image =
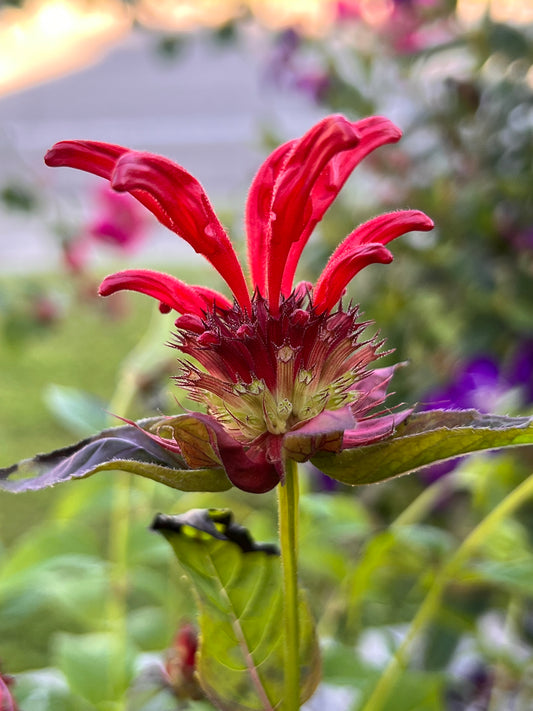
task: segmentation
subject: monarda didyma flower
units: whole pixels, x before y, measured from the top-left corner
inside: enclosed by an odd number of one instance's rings
[[[213,265],[229,286],[234,300],[206,287],[191,286],[170,275],[147,270],[127,270],[105,277],[99,292],[105,296],[127,288],[158,299],[162,311],[177,311],[175,347],[190,358],[181,360],[176,380],[196,400],[207,405],[207,413],[192,413],[210,435],[205,451],[192,454],[192,465],[221,464],[233,484],[249,492],[267,492],[283,479],[285,458],[304,461],[320,450],[335,451],[370,444],[389,436],[411,410],[393,412],[383,407],[394,367],[372,369],[382,343],[375,338],[362,340],[366,324],[358,319],[358,308],[341,302],[348,283],[362,269],[372,263],[389,263],[393,257],[385,245],[409,230],[430,230],[434,223],[421,211],[407,210],[381,215],[356,228],[335,250],[315,284],[293,284],[298,261],[310,235],[357,164],[378,146],[398,141],[402,132],[385,118],[373,117],[353,123],[338,114],[323,119],[302,137],[283,144],[265,160],[252,184],[245,209],[251,289],[232,245],[199,182],[182,167],[162,157],[109,144],[84,141],[66,141],[56,144],[45,157],[48,165],[78,168],[108,179],[115,190],[129,192]],[[170,417],[169,426],[161,425],[149,435],[167,450],[179,453],[191,462],[190,447],[186,447]]]

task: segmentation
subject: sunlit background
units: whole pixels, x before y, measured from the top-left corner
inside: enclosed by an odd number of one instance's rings
[[[328,34],[334,24],[338,2],[331,0],[250,0],[246,4],[239,0],[201,0],[188,2],[172,0],[140,0],[131,6],[117,0],[28,0],[19,6],[4,6],[0,11],[0,91],[3,95],[77,69],[92,61],[131,32],[135,22],[148,29],[169,32],[191,32],[203,27],[215,28],[249,13],[268,29],[277,30],[290,27],[312,36]],[[529,0],[457,0],[457,20],[466,24],[478,22],[487,14],[496,21],[525,24],[533,22],[533,2]],[[343,5],[356,7],[362,18],[371,25],[385,24],[394,12],[394,0],[347,0]]]

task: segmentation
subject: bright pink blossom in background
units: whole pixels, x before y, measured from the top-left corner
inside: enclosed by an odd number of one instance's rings
[[[18,711],[18,707],[12,696],[10,689],[13,683],[13,678],[7,675],[0,674],[0,711]]]
[[[132,253],[141,246],[147,235],[147,214],[130,195],[112,190],[109,185],[103,185],[94,193],[91,217],[76,236],[64,244],[64,256],[67,266],[75,273],[83,271],[90,257],[91,250],[96,243],[105,244],[112,248],[128,254]]]
[[[162,157],[109,144],[84,141],[66,141],[56,144],[46,156],[47,165],[76,167],[108,179],[115,190],[129,192],[162,222],[204,256],[226,281],[234,300],[206,287],[188,285],[173,276],[147,270],[126,270],[106,277],[99,288],[103,296],[128,288],[158,299],[163,311],[177,311],[175,347],[192,358],[181,362],[177,382],[207,408],[207,414],[193,413],[208,429],[215,463],[224,467],[232,483],[246,491],[267,491],[283,479],[283,462],[288,457],[303,461],[319,450],[331,451],[368,444],[389,436],[411,410],[393,413],[383,407],[394,367],[370,370],[381,344],[376,339],[362,340],[366,324],[359,321],[357,308],[340,301],[350,280],[362,269],[371,263],[389,263],[393,258],[385,244],[408,231],[432,229],[433,222],[420,211],[408,210],[381,215],[357,227],[335,250],[314,286],[306,283],[294,284],[299,258],[315,228],[358,163],[377,147],[400,140],[401,131],[384,117],[372,117],[353,123],[338,114],[323,119],[305,134],[278,147],[261,166],[251,186],[246,207],[249,279],[245,275],[234,249],[199,182],[182,167]],[[178,433],[171,430],[150,435],[163,446],[185,456]]]

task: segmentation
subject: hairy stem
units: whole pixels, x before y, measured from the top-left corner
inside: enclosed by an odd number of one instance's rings
[[[292,460],[287,460],[285,466],[285,481],[278,486],[279,518],[279,529],[283,578],[284,617],[283,616],[285,649],[285,676],[284,711],[297,711],[300,707],[300,669],[299,636],[298,583],[298,503],[299,497],[297,464]]]

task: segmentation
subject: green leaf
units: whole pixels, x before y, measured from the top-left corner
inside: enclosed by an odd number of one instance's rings
[[[345,484],[359,485],[379,482],[412,472],[425,466],[473,452],[520,445],[533,444],[533,418],[483,415],[474,410],[452,411],[435,410],[411,415],[391,437],[374,444],[348,449],[336,454],[319,453],[312,458],[312,463],[328,475]]]
[[[123,698],[134,676],[135,650],[131,644],[107,633],[96,633],[84,635],[73,635],[64,633],[57,636],[55,643],[55,662],[66,678],[72,690],[91,703],[97,706],[110,701],[117,701]]]
[[[92,437],[65,448],[46,454],[39,454],[10,467],[0,470],[0,488],[13,493],[40,489],[73,479],[85,478],[104,470],[120,470],[145,477],[183,491],[221,491],[229,489],[231,485],[223,469],[219,467],[195,469],[190,469],[182,458],[160,445],[141,429],[159,423],[161,417],[139,421],[139,427],[131,425],[107,429]]]
[[[74,694],[68,685],[62,673],[52,667],[39,670],[17,674],[15,688],[15,692],[20,709],[27,709],[33,711],[95,711],[95,707],[80,696]]]
[[[109,415],[106,411],[106,406],[104,402],[79,389],[54,384],[50,384],[47,388],[44,396],[47,406],[63,426],[76,436],[87,437],[109,424]]]
[[[200,682],[207,696],[223,711],[271,711],[283,708],[284,640],[280,623],[283,613],[281,569],[278,550],[272,545],[254,543],[246,529],[235,524],[230,511],[194,509],[180,516],[157,516],[152,527],[165,536],[191,580],[199,604],[201,640],[197,664]],[[319,680],[320,664],[316,635],[307,602],[301,594],[300,607],[301,678],[301,703],[312,695]]]
[[[523,595],[531,597],[533,594],[533,559],[530,557],[524,557],[517,560],[499,561],[477,561],[471,564],[470,570],[466,572],[466,576],[467,580],[471,580],[475,583],[482,581],[500,588],[506,589],[510,594],[519,595]]]

